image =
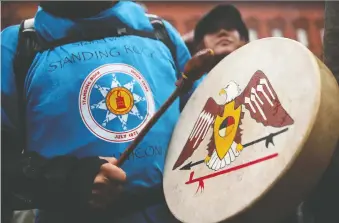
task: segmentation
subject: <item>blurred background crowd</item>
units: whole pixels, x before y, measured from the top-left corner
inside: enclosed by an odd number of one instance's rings
[[[291,1],[263,1],[259,2],[251,1],[238,1],[232,2],[226,1],[237,7],[241,13],[244,21],[249,29],[249,35],[250,41],[261,38],[273,36],[280,37],[285,37],[297,40],[309,48],[317,57],[322,58],[322,42],[324,30],[324,2],[320,1],[303,1],[299,2]],[[140,2],[150,14],[155,14],[169,21],[180,33],[185,40],[192,53],[194,53],[195,47],[192,42],[193,36],[193,30],[196,24],[203,15],[219,4],[224,3],[220,1],[193,1],[186,2],[182,1],[174,1],[170,2],[160,1],[154,2],[152,1]],[[38,2],[3,2],[1,12],[2,29],[14,24],[18,24],[23,19],[33,17],[36,11]]]

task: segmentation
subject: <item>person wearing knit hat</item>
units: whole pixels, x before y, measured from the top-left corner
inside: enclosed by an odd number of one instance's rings
[[[216,63],[217,63],[226,56],[245,44],[249,42],[249,33],[247,28],[244,22],[238,9],[232,5],[218,5],[206,14],[202,18],[197,24],[194,31],[194,45],[197,46],[197,50],[204,48],[211,48],[215,53],[218,57]]]

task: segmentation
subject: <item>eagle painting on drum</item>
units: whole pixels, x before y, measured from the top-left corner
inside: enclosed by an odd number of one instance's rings
[[[265,74],[261,71],[257,71],[252,77],[245,89],[241,92],[239,85],[233,81],[229,82],[219,93],[219,97],[223,97],[223,104],[218,104],[211,96],[207,101],[196,122],[183,149],[173,167],[174,170],[182,165],[194,152],[199,146],[209,131],[213,129],[213,133],[207,146],[208,153],[204,161],[208,168],[216,171],[221,169],[230,164],[238,157],[243,148],[242,140],[241,139],[243,130],[240,128],[244,114],[243,106],[249,111],[251,118],[266,126],[270,126],[279,128],[293,124],[294,120],[290,116],[285,110],[281,104],[276,93]]]

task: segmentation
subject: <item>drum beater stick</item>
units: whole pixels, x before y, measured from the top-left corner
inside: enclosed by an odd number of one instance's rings
[[[140,142],[153,126],[175,100],[177,97],[186,93],[190,90],[194,82],[202,77],[202,75],[208,72],[212,68],[214,60],[214,52],[210,49],[205,49],[200,51],[191,58],[186,64],[182,76],[176,83],[177,88],[176,89],[159,109],[147,123],[144,128],[143,128],[135,139],[127,148],[122,154],[117,162],[117,166],[121,166],[126,161],[128,157],[133,151]]]

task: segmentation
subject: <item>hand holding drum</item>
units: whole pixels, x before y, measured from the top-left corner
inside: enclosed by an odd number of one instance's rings
[[[193,82],[201,78],[205,73],[209,72],[214,64],[214,54],[213,50],[209,49],[203,49],[194,55],[186,64],[184,68],[183,77],[192,82]]]

